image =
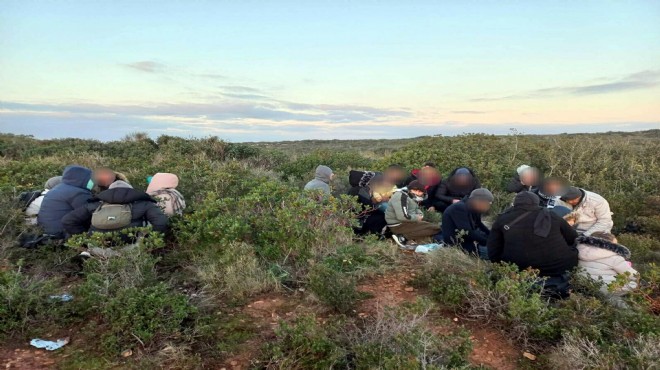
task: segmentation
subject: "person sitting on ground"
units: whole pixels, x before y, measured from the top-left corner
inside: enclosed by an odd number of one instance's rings
[[[436,162],[428,161],[424,163],[424,165],[420,168],[416,168],[412,170],[411,171],[409,176],[403,181],[404,185],[404,187],[416,180],[419,180],[419,176],[420,172],[421,171],[426,168],[437,168]]]
[[[610,233],[600,232],[595,232],[588,236],[581,236],[577,238],[577,244],[579,262],[579,266],[585,270],[586,274],[596,281],[602,281],[601,291],[606,294],[610,293],[618,295],[622,295],[637,288],[638,272],[634,269],[629,261],[631,253],[628,248],[618,243],[616,237]],[[627,275],[627,278],[622,286],[612,289],[610,287],[620,274]]]
[[[451,205],[458,202],[469,195],[476,189],[481,188],[480,182],[473,170],[465,167],[460,167],[453,170],[450,174],[447,179],[442,181],[436,190],[434,207],[436,211],[443,212]]]
[[[183,195],[176,189],[179,183],[179,179],[177,175],[170,173],[156,173],[149,182],[146,192],[157,201],[159,206],[168,217],[171,217],[177,215],[182,215],[186,205]]]
[[[524,191],[517,194],[514,200],[513,206],[498,217],[492,227],[487,244],[489,258],[493,263],[502,262],[514,263],[521,271],[530,268],[539,270],[539,276],[545,278],[545,289],[554,295],[565,298],[568,294],[568,272],[578,265],[578,253],[574,246],[578,234],[564,219],[547,209],[538,205],[540,201],[537,195],[531,192]]]
[[[383,179],[388,183],[393,184],[397,188],[401,188],[405,187],[406,173],[402,166],[396,164],[392,164],[387,167],[383,173]]]
[[[91,190],[94,185],[92,178],[92,171],[84,167],[72,165],[65,168],[62,177],[62,182],[49,191],[45,196],[43,200],[37,217],[38,223],[43,229],[45,234],[54,239],[63,239],[65,236],[61,221],[64,216],[73,210],[86,204],[92,196]]]
[[[119,180],[112,183],[109,189],[100,193],[85,204],[68,213],[62,220],[63,227],[68,236],[88,232],[111,232],[134,227],[142,227],[150,224],[154,231],[165,233],[168,229],[168,218],[158,206],[155,200],[146,193],[132,188],[132,186],[124,181]]]
[[[484,188],[473,190],[469,196],[462,200],[449,206],[442,215],[442,231],[443,242],[448,245],[460,245],[465,252],[477,254],[483,259],[488,259],[486,245],[490,231],[482,221],[482,215],[486,213],[490,210],[494,197],[490,191]]]
[[[441,230],[439,225],[423,221],[424,216],[419,204],[424,200],[425,188],[419,181],[412,181],[406,188],[399,190],[394,193],[389,201],[385,214],[386,221],[395,241],[400,247],[405,248],[413,246],[416,244],[428,242],[430,238],[438,239]]]
[[[382,175],[371,172],[364,172],[358,185],[359,189],[356,196],[359,202],[362,206],[358,218],[360,226],[355,230],[358,235],[371,234],[382,235],[384,229],[387,224],[384,213],[387,206],[387,203],[396,189],[393,185],[384,180]]]
[[[562,179],[554,177],[549,177],[542,180],[540,184],[536,189],[532,190],[540,199],[540,206],[551,209],[557,206],[569,207],[570,206],[561,200],[561,196],[565,193],[566,185]]]
[[[50,190],[54,188],[62,182],[62,176],[56,176],[47,180],[45,184],[44,190],[40,192],[31,192],[25,193],[32,199],[26,199],[27,207],[25,207],[26,220],[25,220],[28,225],[37,225],[37,217],[42,203],[45,196]]]
[[[110,185],[116,181],[120,180],[125,182],[130,183],[125,175],[121,173],[115,171],[109,168],[104,167],[94,170],[93,176],[93,180],[96,186],[93,192],[98,193],[102,191],[108,190]]]
[[[327,166],[323,165],[319,165],[315,171],[315,178],[307,183],[304,188],[304,190],[322,190],[323,194],[327,196],[331,195],[331,189],[329,184],[334,179],[334,174],[331,168]]]
[[[518,193],[522,191],[533,191],[537,188],[541,181],[541,177],[540,172],[537,168],[526,165],[521,165],[516,169],[516,174],[509,183],[506,188],[508,192],[513,193]]]
[[[433,211],[436,211],[435,206],[437,206],[439,202],[435,195],[441,183],[442,177],[441,173],[435,167],[427,166],[421,169],[418,173],[418,180],[421,184],[425,186],[427,196],[423,202],[420,205],[426,209]]]
[[[579,213],[579,219],[575,226],[579,234],[588,236],[598,231],[608,233],[610,233],[613,226],[612,213],[608,202],[601,195],[576,187],[569,187],[560,199],[573,207],[573,211]]]

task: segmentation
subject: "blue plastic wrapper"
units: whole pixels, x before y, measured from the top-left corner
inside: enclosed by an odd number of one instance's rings
[[[56,341],[51,341],[35,338],[30,341],[30,345],[31,345],[37,348],[44,349],[51,351],[56,350],[64,346],[69,343],[69,338],[59,339]]]

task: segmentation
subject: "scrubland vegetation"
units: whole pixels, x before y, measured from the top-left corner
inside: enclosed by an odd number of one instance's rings
[[[471,330],[446,319],[455,317],[503,333],[521,352],[535,353],[535,360],[518,357],[516,367],[546,369],[652,369],[660,367],[660,185],[660,130],[641,133],[544,136],[503,136],[473,135],[390,141],[302,143],[236,144],[213,138],[190,140],[166,136],[153,140],[142,134],[130,135],[121,141],[104,143],[80,139],[42,140],[10,135],[0,135],[0,340],[8,350],[26,345],[31,338],[71,336],[71,343],[53,355],[61,369],[152,368],[231,368],[234,358],[247,358],[253,368],[284,369],[410,369],[479,368],[471,359]],[[574,292],[569,300],[549,303],[534,286],[534,273],[481,261],[449,247],[412,260],[391,243],[372,237],[358,240],[352,232],[357,203],[344,195],[349,169],[381,169],[393,162],[412,168],[428,160],[435,161],[444,174],[461,165],[472,167],[497,198],[494,215],[513,199],[502,191],[517,165],[527,163],[609,199],[619,241],[631,249],[633,265],[641,274],[642,287],[625,299],[625,307],[616,307],[598,292],[598,284],[575,273]],[[44,246],[34,251],[16,247],[21,235],[34,231],[25,225],[14,197],[22,191],[40,189],[47,178],[60,174],[66,164],[110,167],[125,173],[136,188],[146,189],[146,177],[157,172],[173,172],[181,178],[179,189],[189,204],[183,217],[174,218],[170,235],[148,234],[132,252],[108,259],[92,259],[80,265],[71,259],[86,247],[120,245],[122,238],[115,234],[76,236],[61,247]],[[360,302],[369,296],[358,288],[380,274],[396,271],[405,263],[418,271],[409,283],[419,294],[419,300],[358,315]],[[261,326],[245,309],[261,299],[291,300],[297,306],[273,328]],[[333,185],[337,197],[326,200],[300,191],[319,163],[333,167],[339,178]],[[71,302],[59,302],[48,297],[66,292],[74,296]],[[149,230],[126,230],[130,237]]]

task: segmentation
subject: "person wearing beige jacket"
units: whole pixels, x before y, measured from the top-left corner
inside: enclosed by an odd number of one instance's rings
[[[587,274],[596,281],[602,281],[601,292],[608,294],[615,294],[620,295],[637,288],[638,273],[632,266],[628,260],[630,257],[630,251],[624,246],[617,243],[617,239],[612,234],[601,232],[596,232],[589,236],[584,236],[578,237],[577,241],[578,257],[579,261],[578,266],[584,269]],[[615,289],[610,289],[610,285],[617,280],[617,275],[627,275],[622,286],[619,286]]]
[[[561,200],[573,207],[572,211],[578,214],[579,217],[575,226],[578,233],[582,235],[589,236],[596,232],[601,232],[610,233],[613,226],[612,214],[609,204],[606,199],[598,194],[575,187],[569,187],[561,198]]]

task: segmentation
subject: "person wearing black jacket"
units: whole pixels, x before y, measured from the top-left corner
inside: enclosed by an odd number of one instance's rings
[[[540,199],[532,192],[520,192],[515,198],[513,206],[499,216],[493,225],[487,244],[489,258],[493,262],[508,262],[516,265],[522,270],[529,268],[540,270],[540,277],[561,277],[578,264],[578,252],[574,245],[578,234],[564,219],[549,210],[539,206]]]
[[[519,193],[523,191],[531,191],[533,192],[537,190],[539,185],[541,182],[541,176],[540,172],[537,168],[526,165],[522,165],[517,168],[515,176],[509,182],[506,187],[507,192],[512,193]]]
[[[443,214],[442,221],[442,235],[444,244],[453,245],[459,244],[467,253],[479,253],[482,258],[486,259],[487,257],[485,248],[489,234],[489,230],[482,221],[482,214],[488,212],[494,199],[492,193],[486,189],[480,188],[473,191],[470,196],[448,207]]]
[[[470,195],[472,191],[481,187],[480,182],[473,170],[465,167],[461,167],[453,170],[450,174],[447,179],[442,181],[438,186],[435,192],[433,208],[434,207],[436,211],[443,212],[451,205]]]
[[[119,180],[110,185],[110,188],[100,193],[95,197],[89,200],[88,203],[68,213],[62,220],[62,224],[65,231],[68,235],[72,235],[96,231],[107,232],[119,230],[98,230],[91,225],[92,216],[102,203],[115,204],[131,204],[131,221],[129,225],[123,228],[140,227],[145,226],[146,222],[150,223],[154,231],[165,232],[168,230],[168,218],[158,206],[155,200],[144,192],[134,189],[126,182]]]

